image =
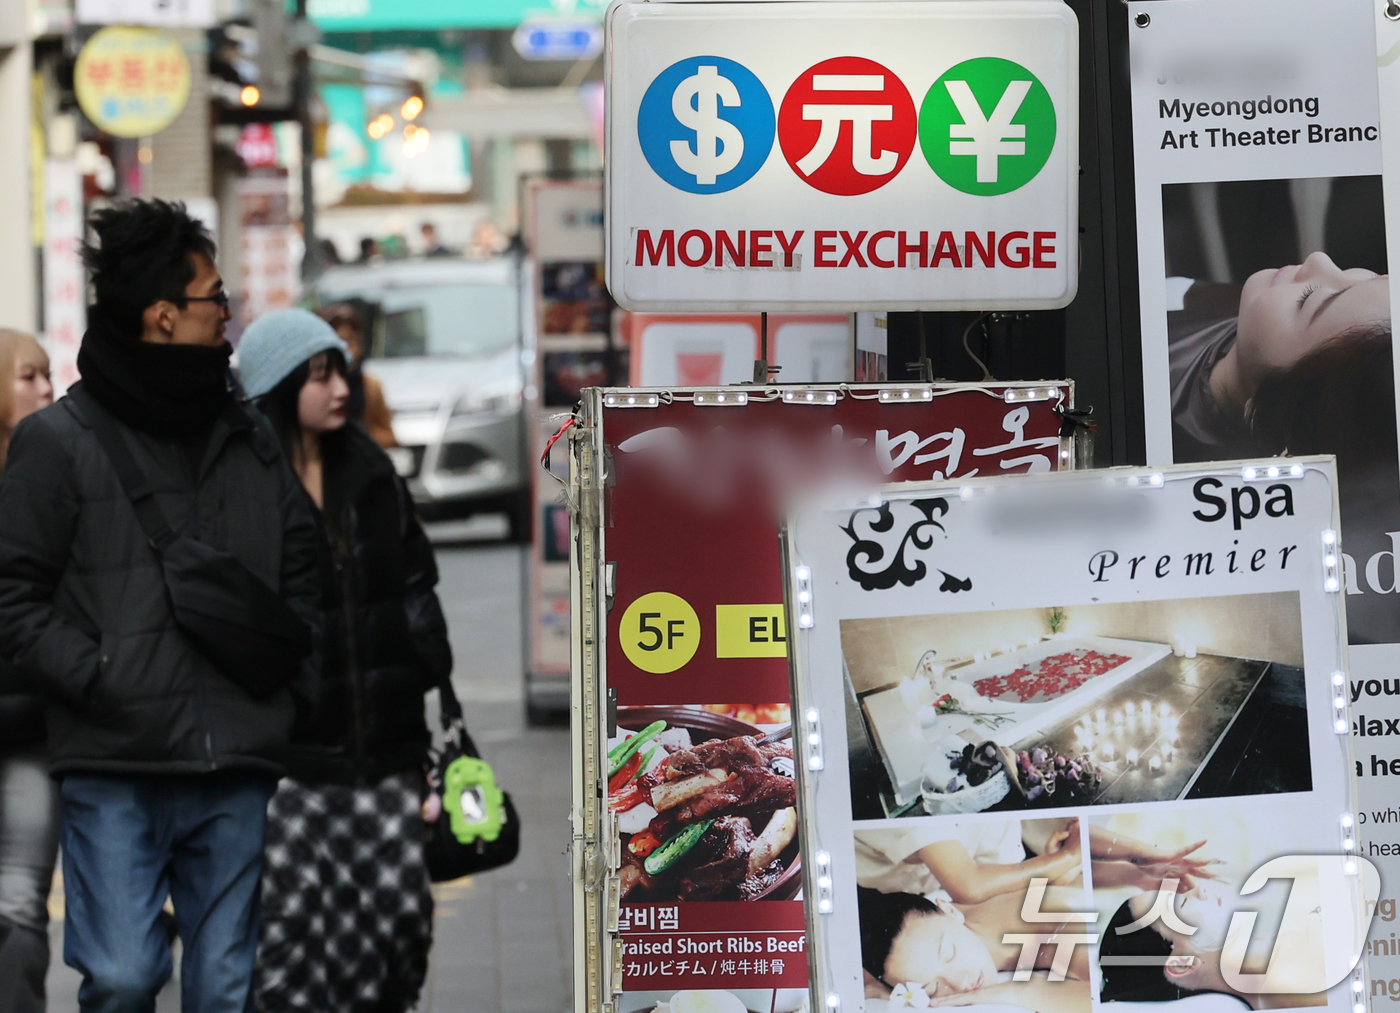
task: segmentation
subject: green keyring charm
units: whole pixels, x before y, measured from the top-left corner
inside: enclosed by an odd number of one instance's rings
[[[460,843],[467,845],[479,839],[493,843],[499,836],[505,819],[503,794],[497,785],[493,771],[486,762],[476,757],[462,756],[452,761],[447,767],[443,792],[443,806],[449,815],[451,832]],[[464,807],[463,798],[464,793],[473,793],[477,796]]]

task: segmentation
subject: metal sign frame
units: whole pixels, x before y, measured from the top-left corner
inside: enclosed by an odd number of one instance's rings
[[[571,751],[572,759],[570,872],[573,883],[574,969],[575,1010],[581,1013],[615,1013],[623,987],[623,947],[619,930],[621,845],[615,819],[607,807],[606,743],[616,720],[616,687],[608,681],[608,623],[617,589],[617,570],[609,561],[609,497],[616,486],[605,423],[610,411],[641,411],[684,402],[717,412],[720,424],[738,404],[779,402],[792,412],[821,412],[848,399],[891,407],[891,415],[953,395],[989,398],[1014,411],[1021,406],[1054,413],[1056,441],[1051,453],[1059,470],[1076,466],[1077,430],[1060,411],[1073,408],[1073,383],[1066,381],[952,384],[832,384],[795,387],[736,386],[679,390],[658,388],[588,389],[567,433],[571,470],[567,496],[571,519],[572,642],[571,705]],[[786,660],[781,681],[786,696]]]

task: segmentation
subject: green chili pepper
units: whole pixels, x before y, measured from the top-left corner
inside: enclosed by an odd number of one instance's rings
[[[646,772],[653,757],[661,746],[657,745],[648,750],[643,756],[641,763],[633,777],[632,780],[639,778]]]
[[[661,873],[672,866],[681,857],[693,847],[708,830],[716,820],[711,819],[704,822],[687,827],[647,857],[643,863],[644,871],[653,875]]]
[[[667,723],[663,720],[657,720],[646,727],[636,735],[613,747],[608,753],[609,765],[608,777],[611,778],[631,757],[642,745],[665,729]]]

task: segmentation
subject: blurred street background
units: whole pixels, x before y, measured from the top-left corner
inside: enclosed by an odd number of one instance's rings
[[[303,301],[310,281],[337,264],[379,265],[411,257],[492,259],[518,245],[523,224],[522,181],[534,177],[568,178],[601,170],[603,8],[599,0],[299,0],[8,0],[0,6],[0,133],[29,154],[0,164],[0,217],[11,226],[0,239],[0,301],[5,325],[42,334],[50,344],[59,391],[76,377],[72,360],[84,326],[85,286],[72,249],[85,213],[124,196],[178,199],[208,226],[219,246],[219,265],[233,302],[232,339],[263,312]]]

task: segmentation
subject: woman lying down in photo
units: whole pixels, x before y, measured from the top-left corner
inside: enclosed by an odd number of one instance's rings
[[[1190,999],[1212,993],[1214,1013],[1246,1013],[1250,1010],[1292,1009],[1327,1005],[1328,945],[1324,938],[1323,892],[1316,861],[1305,855],[1291,872],[1275,868],[1277,877],[1243,901],[1239,893],[1241,879],[1232,870],[1213,882],[1199,882],[1173,899],[1177,925],[1156,914],[1157,892],[1146,890],[1125,900],[1110,919],[1103,935],[1101,999],[1119,1013],[1170,1013]],[[1236,911],[1259,909],[1259,921],[1242,937],[1228,934]],[[1238,967],[1245,978],[1228,979],[1225,967]],[[1293,913],[1280,918],[1285,902]],[[1096,891],[1096,905],[1107,897]]]
[[[1394,551],[1389,533],[1400,523],[1391,314],[1388,276],[1359,268],[1343,269],[1320,251],[1297,264],[1256,272],[1240,288],[1178,278],[1188,286],[1168,318],[1174,460],[1179,463],[1284,455],[1336,454],[1345,542],[1362,572],[1377,553]],[[1393,643],[1400,628],[1378,575],[1365,595],[1361,573],[1349,574],[1348,627],[1352,644]]]
[[[1310,410],[1337,399],[1332,387],[1345,379],[1354,389],[1368,387],[1372,369],[1384,363],[1365,408],[1374,412],[1388,412],[1393,445],[1394,399],[1391,369],[1391,319],[1388,277],[1365,269],[1342,269],[1323,252],[1314,252],[1301,263],[1255,272],[1240,289],[1173,278],[1189,286],[1181,297],[1181,307],[1168,313],[1175,458],[1179,461],[1224,460],[1286,450],[1296,453],[1366,453],[1367,426],[1331,447],[1295,446],[1319,435],[1311,428],[1326,421],[1309,417]],[[1238,304],[1220,301],[1238,291]]]
[[[1004,934],[1084,933],[1083,922],[1069,918],[1027,924],[1021,917],[1023,895],[1007,893],[977,904],[961,904],[904,893],[888,893],[857,887],[867,1013],[879,1013],[912,1007],[966,1005],[1011,1005],[1042,1013],[1087,1013],[1090,1007],[1088,946],[1075,945],[1064,980],[1052,982],[1046,977],[1057,948],[1040,946],[1031,981],[1011,981],[1022,946],[1002,942]],[[1050,886],[1042,899],[1041,911],[1068,911],[1083,904],[1083,889]]]
[[[1040,947],[1030,981],[1011,981],[1021,953],[1021,944],[1002,942],[1006,934],[1084,933],[1092,930],[1067,913],[1084,909],[1079,820],[1073,818],[955,825],[926,830],[926,837],[940,839],[916,851],[922,840],[917,830],[870,830],[857,833],[858,898],[867,1013],[934,1006],[1005,1005],[1043,1013],[1088,1013],[1088,945],[1076,945],[1064,970],[1067,981],[1050,981],[1047,973],[1055,959],[1055,946]],[[1214,878],[1214,860],[1197,857],[1204,839],[1173,848],[1160,848],[1125,834],[1091,825],[1088,835],[1095,886],[1155,893],[1163,879],[1173,879],[1184,892]],[[1043,913],[1066,912],[1066,917],[1028,924],[1020,917],[1030,884],[1049,881],[1038,907]],[[1012,846],[991,854],[986,845],[1003,836]],[[1071,859],[1067,868],[1048,865],[1063,856]]]

